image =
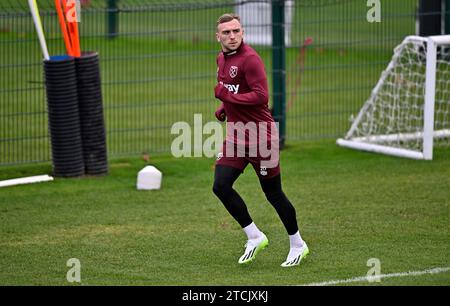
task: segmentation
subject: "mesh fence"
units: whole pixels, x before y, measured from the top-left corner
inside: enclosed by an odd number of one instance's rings
[[[109,155],[113,156],[170,151],[170,145],[174,137],[170,132],[172,124],[180,120],[193,125],[194,114],[202,114],[204,122],[214,120],[213,113],[218,104],[213,93],[216,76],[216,56],[220,48],[215,39],[215,21],[224,12],[239,12],[253,20],[243,20],[247,33],[252,34],[245,37],[263,58],[271,87],[272,81],[272,47],[267,43],[271,38],[270,5],[268,1],[198,0],[181,1],[83,0],[82,4],[80,30],[82,51],[99,51]],[[358,112],[392,55],[393,48],[406,36],[415,33],[416,0],[382,0],[381,22],[370,23],[366,20],[369,8],[364,0],[305,0],[301,1],[286,1],[286,44],[287,141],[341,137],[348,130],[350,114]],[[0,0],[0,164],[11,164],[50,160],[47,114],[42,67],[42,57],[26,1]],[[51,0],[38,0],[48,45],[51,56],[65,53],[55,10]],[[266,36],[267,41],[257,42],[258,35]]]

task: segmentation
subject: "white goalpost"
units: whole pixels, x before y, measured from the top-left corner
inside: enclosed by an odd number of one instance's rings
[[[450,146],[450,35],[442,35],[429,37],[409,36],[394,50],[394,54],[388,66],[381,76],[368,99],[353,122],[344,139],[338,139],[337,144],[343,147],[409,158],[431,160],[433,156],[433,146]]]

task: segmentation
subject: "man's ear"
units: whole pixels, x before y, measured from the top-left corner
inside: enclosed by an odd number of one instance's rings
[[[218,33],[216,33],[216,38],[218,42],[220,42],[220,38]]]

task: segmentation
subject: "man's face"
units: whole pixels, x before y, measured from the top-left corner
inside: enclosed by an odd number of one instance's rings
[[[236,50],[242,43],[243,35],[243,30],[240,23],[237,19],[232,19],[234,20],[228,22],[219,24],[217,30],[216,36],[217,40],[221,43],[222,49],[223,51],[227,52]]]

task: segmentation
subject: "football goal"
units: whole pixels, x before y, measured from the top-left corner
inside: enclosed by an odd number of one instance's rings
[[[431,160],[433,156],[433,146],[450,146],[450,35],[428,37],[410,36],[406,37],[400,45],[395,48],[393,57],[374,88],[369,98],[353,121],[351,126],[344,139],[338,139],[337,144],[345,147],[409,158]]]

